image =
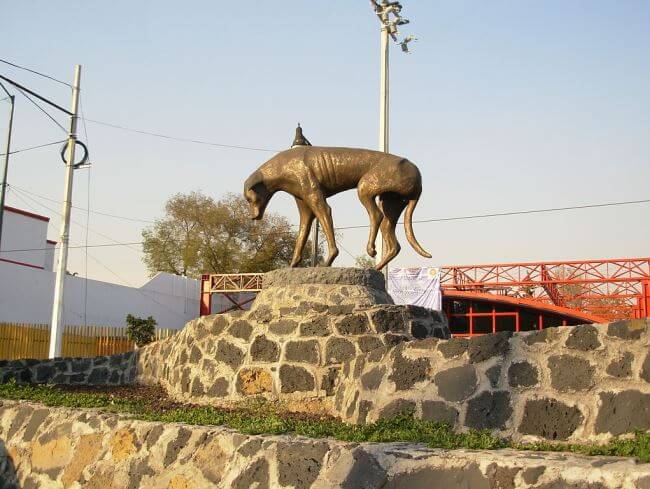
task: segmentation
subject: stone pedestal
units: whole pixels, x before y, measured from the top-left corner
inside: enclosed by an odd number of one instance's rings
[[[274,400],[305,400],[328,401],[334,394],[342,365],[358,356],[405,341],[429,337],[448,338],[449,332],[444,315],[419,307],[394,305],[385,288],[383,275],[374,270],[339,268],[276,269],[265,276],[263,289],[255,300],[250,311],[207,316],[190,322],[178,335],[140,350],[136,380],[147,383],[160,382],[175,397],[187,401],[208,403],[241,400],[251,396],[261,396]]]

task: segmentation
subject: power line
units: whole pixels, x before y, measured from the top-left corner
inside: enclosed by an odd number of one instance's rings
[[[41,148],[63,143],[67,140],[58,140],[60,141],[56,141],[48,143],[38,145],[11,151],[10,152],[9,154],[12,155],[14,154]],[[4,153],[0,153],[0,156],[4,156],[6,154]]]
[[[34,100],[22,89],[18,87],[16,87],[21,94],[25,97],[43,113],[47,117],[55,124],[65,133],[68,134],[66,128],[62,125],[50,114],[43,108]]]
[[[115,240],[111,237],[93,229],[86,226],[78,222],[71,219],[72,223],[95,234],[96,234],[116,243],[119,243],[119,241]],[[31,201],[55,214],[57,217],[61,218],[61,215],[55,210],[37,201],[26,195],[22,196],[27,198]],[[141,251],[131,248],[127,245],[124,245],[138,253]],[[19,190],[18,193],[22,193]],[[14,188],[15,191],[18,190]]]
[[[24,70],[29,72],[51,80],[69,87],[73,87],[68,83],[53,77],[53,76],[42,73],[33,69],[22,66],[16,64],[0,58],[0,62],[4,63],[13,67]]]
[[[499,217],[540,213],[547,213],[594,208],[650,203],[650,199],[594,204],[541,209],[527,210],[474,215],[449,217],[418,220],[412,221],[415,223],[424,223],[439,222],[459,220],[470,220],[482,218]],[[103,247],[120,246],[141,245],[145,242],[120,242],[108,237],[113,243],[94,245],[89,245],[88,247]],[[368,228],[370,225],[356,225],[352,226],[344,226],[333,228],[337,231]],[[294,234],[292,231],[277,231],[266,234],[266,238],[277,236]],[[4,252],[33,251],[44,250],[48,248],[32,248],[28,249],[2,250]],[[31,200],[51,211],[57,213],[50,208],[30,199]],[[70,248],[83,248],[83,246],[70,246]],[[92,230],[91,231],[106,237],[106,236],[96,231]],[[344,249],[345,252],[354,257],[350,252]],[[294,228],[298,226],[294,224],[289,225]],[[75,222],[75,225],[84,226]],[[19,194],[14,194],[17,198]],[[32,207],[29,203],[27,207]]]
[[[152,224],[156,222],[154,220],[138,218],[123,216],[95,210],[90,210],[91,213],[123,220],[137,222]],[[60,201],[55,199],[38,194],[35,193],[14,185],[8,185],[23,193],[55,203],[60,204]],[[72,207],[76,209],[84,211],[88,211],[89,209],[73,205]]]
[[[438,218],[425,219],[421,220],[414,220],[413,223],[424,223],[439,222],[461,220],[468,220],[484,218],[531,214],[559,212],[563,211],[585,209],[637,204],[650,203],[650,199],[614,202],[580,205],[551,208],[504,212],[484,214]],[[357,229],[370,227],[367,225],[356,225],[354,226],[346,226],[335,228],[338,230]]]
[[[278,152],[282,150],[271,149],[267,148],[251,147],[236,145],[232,145],[200,140],[199,140],[167,135],[150,131],[132,128],[106,122],[84,118],[85,121],[113,128],[145,135],[157,137],[175,141],[199,144],[224,148],[248,150],[266,152]]]
[[[135,245],[140,245],[144,242],[116,242],[114,243],[107,243],[92,245],[71,245],[67,248],[72,249],[95,248],[110,247],[124,246]],[[44,251],[52,248],[25,248],[23,249],[19,249],[1,250],[2,253],[18,252],[37,251]]]

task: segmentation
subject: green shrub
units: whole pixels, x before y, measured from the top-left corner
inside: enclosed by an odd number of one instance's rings
[[[127,328],[126,330],[127,336],[130,340],[135,342],[138,347],[141,347],[152,342],[155,337],[155,327],[157,324],[156,320],[151,316],[146,319],[141,318],[128,314],[126,317]]]

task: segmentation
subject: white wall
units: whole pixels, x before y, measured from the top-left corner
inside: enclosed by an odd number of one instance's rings
[[[22,250],[26,249],[32,251],[8,252],[4,251],[0,252],[0,258],[28,264],[39,267],[44,267],[46,259],[46,237],[48,221],[17,213],[5,207],[3,218],[1,250]]]
[[[128,313],[142,317],[153,316],[161,328],[182,328],[186,322],[197,317],[199,313],[199,281],[164,273],[160,273],[141,288],[135,288],[91,280],[86,281],[80,277],[67,276],[65,282],[65,323],[69,325],[92,325],[125,326],[124,319]],[[36,324],[50,324],[55,274],[50,271],[36,269],[4,262],[0,262],[0,322],[12,322]]]
[[[44,268],[45,270],[54,271],[54,259],[55,253],[56,243],[48,240],[45,246],[46,250],[45,251],[45,257]]]

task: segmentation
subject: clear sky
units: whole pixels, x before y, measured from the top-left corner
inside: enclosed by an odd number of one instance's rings
[[[391,152],[408,157],[422,169],[424,192],[414,218],[419,219],[650,198],[650,1],[441,1],[404,0],[404,15],[412,21],[403,31],[417,36],[412,55],[403,55],[397,46],[391,48]],[[84,114],[91,119],[178,136],[236,145],[281,149],[289,147],[298,120],[313,144],[376,148],[378,143],[379,75],[379,24],[367,0],[254,2],[88,1],[63,2],[0,0],[0,57],[71,81],[74,63],[83,64],[82,95]],[[400,232],[403,252],[393,264],[400,266],[650,256],[650,204],[622,207],[415,225],[417,238],[435,257],[428,261],[413,253]],[[230,149],[169,141],[89,123],[87,141],[91,150],[90,205],[93,210],[147,220],[161,217],[164,203],[173,193],[200,190],[216,198],[227,192],[240,192],[243,180],[273,153]],[[64,169],[55,146],[15,155],[11,162],[9,184],[57,201],[10,193],[8,204],[52,216],[49,238],[58,240],[59,226],[58,214],[63,190]],[[89,277],[139,286],[146,278],[138,246],[90,249]],[[14,149],[60,140],[62,132],[19,95],[14,130]],[[90,225],[89,244],[139,241],[143,224],[91,214]],[[68,107],[70,91],[64,86],[0,64],[0,73],[13,77]],[[336,225],[367,224],[367,216],[352,191],[331,200]],[[367,230],[343,231],[339,242],[354,256],[364,253]],[[74,205],[87,207],[88,170],[75,172]],[[298,222],[292,199],[277,195],[269,207]],[[84,275],[84,251],[71,250],[70,270]],[[77,245],[85,242],[84,228],[73,224],[71,240]],[[4,132],[8,104],[0,104],[0,129]],[[75,209],[72,220],[85,224],[86,212]],[[354,261],[343,251],[337,265],[350,265]]]

